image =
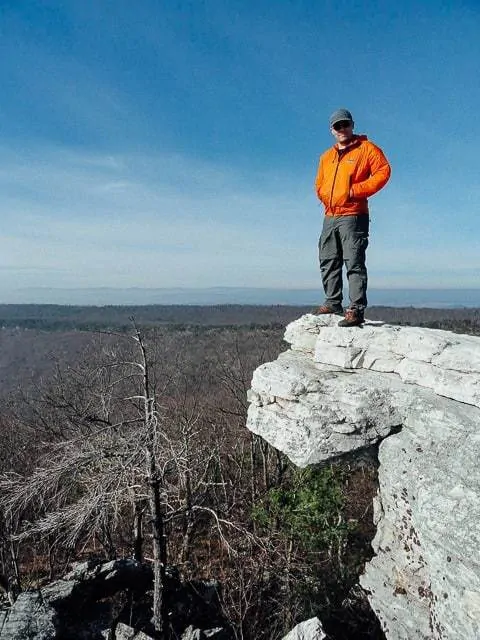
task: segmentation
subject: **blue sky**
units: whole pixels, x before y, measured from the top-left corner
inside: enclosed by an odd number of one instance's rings
[[[480,286],[479,182],[477,113],[480,102],[480,6],[477,0],[468,2],[310,1],[130,0],[2,0],[0,11],[0,215],[0,303],[18,299],[18,291],[28,288],[256,286],[260,287],[321,288],[317,262],[317,242],[323,214],[312,189],[319,154],[333,142],[328,129],[328,115],[339,106],[352,110],[358,133],[365,133],[384,150],[392,165],[392,180],[371,202],[372,225],[368,262],[371,287],[431,288]]]

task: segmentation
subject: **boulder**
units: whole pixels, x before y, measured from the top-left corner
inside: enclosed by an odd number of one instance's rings
[[[305,315],[287,327],[284,339],[292,346],[274,362],[264,364],[253,373],[247,426],[289,456],[300,467],[347,455],[359,456],[366,447],[378,446],[379,490],[375,505],[377,532],[373,545],[376,556],[367,564],[361,582],[389,640],[439,639],[476,640],[480,637],[480,474],[479,462],[480,442],[480,338],[445,331],[388,325],[367,321],[363,327],[338,328],[338,317]]]
[[[136,630],[130,626],[123,623],[118,623],[115,630],[115,640],[153,640],[153,638],[141,631]]]
[[[282,639],[284,640],[322,640],[326,637],[319,619],[315,617],[299,624]]]
[[[10,611],[4,612],[3,621],[0,628],[0,638],[3,640],[53,640],[56,636],[56,628],[55,621],[56,615],[55,610],[46,603],[43,599],[40,591],[21,592]]]

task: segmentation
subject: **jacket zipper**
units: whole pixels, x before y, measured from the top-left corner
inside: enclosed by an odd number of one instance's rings
[[[332,209],[332,202],[335,183],[338,170],[341,159],[347,154],[351,147],[347,147],[346,149],[342,149],[340,153],[339,154],[337,150],[337,165],[335,171],[331,190],[329,208]]]
[[[334,188],[335,183],[339,165],[341,158],[337,151],[337,165],[335,170],[334,177],[332,184],[331,192],[330,197],[330,201],[329,205],[330,211],[332,208],[332,203]]]

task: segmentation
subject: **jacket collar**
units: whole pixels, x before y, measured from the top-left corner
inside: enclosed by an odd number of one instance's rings
[[[368,139],[366,135],[360,135],[354,134],[353,138],[347,146],[341,149],[338,146],[337,142],[333,147],[338,153],[342,154],[360,145],[364,141]]]

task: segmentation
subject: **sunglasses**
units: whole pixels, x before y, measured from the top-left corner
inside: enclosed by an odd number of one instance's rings
[[[336,131],[340,131],[341,129],[345,129],[350,127],[352,126],[352,122],[348,120],[345,120],[337,122],[331,126]]]

